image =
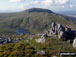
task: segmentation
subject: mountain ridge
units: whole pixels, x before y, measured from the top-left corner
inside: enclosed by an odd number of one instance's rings
[[[21,12],[10,14],[2,15],[4,14],[1,15],[0,13],[0,21],[3,21],[0,26],[0,31],[2,31],[3,32],[4,30],[4,34],[6,30],[7,32],[10,31],[10,32],[13,31],[15,32],[17,28],[23,28],[27,29],[32,32],[39,32],[40,30],[40,32],[51,27],[52,26],[50,26],[52,22],[55,22],[65,25],[72,27],[72,28],[75,27],[72,23],[73,22],[68,21],[67,18],[61,15],[55,13],[50,10],[46,9],[38,8],[30,8],[32,9],[28,9]]]

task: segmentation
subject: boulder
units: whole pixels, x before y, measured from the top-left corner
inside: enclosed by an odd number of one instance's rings
[[[45,55],[45,51],[41,50],[36,53],[40,55]]]
[[[43,33],[45,34],[42,34],[41,38],[45,38],[48,37],[47,33]]]
[[[73,42],[73,46],[76,50],[76,39],[75,38]]]
[[[64,32],[62,31],[61,30],[59,34],[58,35],[59,40],[60,38],[64,38]]]
[[[33,35],[32,33],[29,38],[31,40],[35,37],[34,33]]]
[[[37,39],[36,38],[36,42],[41,43],[43,43],[47,40],[45,38],[49,37],[47,35],[47,33],[43,33],[45,34],[42,34],[41,38]]]
[[[46,39],[45,41],[45,38],[40,38],[35,40],[37,41],[35,42],[40,43],[45,43]]]
[[[19,38],[15,39],[15,40],[9,37],[7,38],[8,37],[4,38],[6,37],[1,37],[0,40],[0,44],[4,44],[11,43],[16,43],[20,41],[21,40],[23,39]]]

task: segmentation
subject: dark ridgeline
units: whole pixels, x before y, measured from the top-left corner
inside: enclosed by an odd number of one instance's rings
[[[25,13],[27,11],[29,13],[35,12],[39,12],[50,13],[54,13],[54,12],[48,9],[36,8],[33,8],[25,10]]]

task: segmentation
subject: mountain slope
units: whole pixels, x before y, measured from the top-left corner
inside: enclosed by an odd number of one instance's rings
[[[1,21],[3,22],[0,22],[1,23],[0,26],[0,31],[1,33],[4,32],[4,33],[8,32],[6,33],[10,32],[11,32],[11,33],[16,31],[17,28],[23,28],[27,29],[32,32],[34,33],[39,32],[40,32],[51,27],[51,23],[54,22],[56,22],[70,27],[74,29],[75,29],[75,28],[74,24],[66,19],[66,17],[56,14],[50,10],[46,9],[34,8],[30,8],[32,9],[28,9],[21,12],[15,13],[1,14],[0,13],[0,17],[1,15],[0,20]],[[4,18],[2,20],[1,17]],[[1,16],[3,16],[5,17],[3,17]]]

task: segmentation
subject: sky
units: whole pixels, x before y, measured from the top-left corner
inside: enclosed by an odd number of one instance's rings
[[[60,11],[71,10],[75,10],[76,8],[76,0],[0,0],[0,12],[17,12],[22,11],[26,9],[33,8],[42,8],[49,9],[53,11]]]

